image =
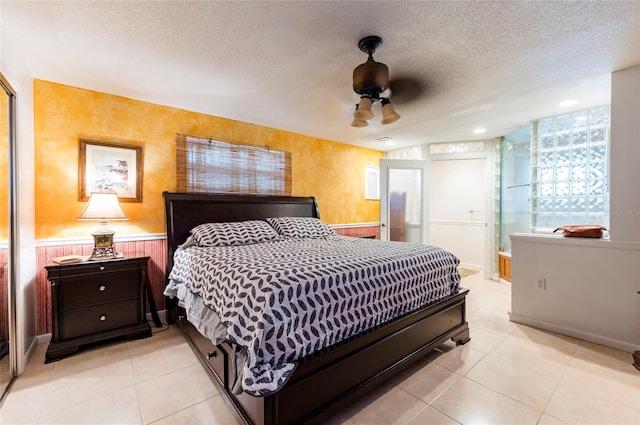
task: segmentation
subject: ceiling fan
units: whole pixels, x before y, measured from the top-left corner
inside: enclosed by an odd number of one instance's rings
[[[362,38],[358,43],[358,48],[369,56],[367,61],[357,66],[353,72],[353,89],[360,97],[360,102],[355,106],[354,119],[351,125],[355,127],[364,127],[368,125],[367,121],[374,117],[371,107],[375,102],[380,101],[382,108],[382,124],[389,124],[398,120],[400,116],[392,106],[389,92],[395,95],[398,94],[398,98],[407,101],[412,100],[419,95],[422,90],[421,85],[411,78],[402,78],[389,81],[389,70],[386,64],[374,61],[373,55],[383,44],[382,38],[374,35]]]

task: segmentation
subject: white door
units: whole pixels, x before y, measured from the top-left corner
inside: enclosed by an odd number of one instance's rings
[[[490,206],[487,191],[487,158],[478,159],[436,160],[430,162],[430,194],[429,198],[430,212],[430,244],[438,246],[448,250],[455,254],[461,261],[461,266],[488,271],[487,240],[487,219]]]
[[[428,161],[406,160],[392,160],[382,159],[380,170],[380,240],[387,240],[420,243],[426,243],[429,239],[428,210],[425,206],[425,199],[428,199]]]

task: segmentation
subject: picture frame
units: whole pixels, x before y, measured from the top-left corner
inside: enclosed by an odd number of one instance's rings
[[[142,146],[83,139],[79,139],[78,183],[79,201],[88,201],[92,192],[103,191],[112,191],[118,194],[119,202],[142,202],[143,162],[143,150]]]

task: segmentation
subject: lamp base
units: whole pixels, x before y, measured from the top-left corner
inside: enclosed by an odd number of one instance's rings
[[[107,228],[102,227],[92,234],[94,241],[94,249],[92,255],[87,259],[90,261],[103,260],[107,259],[122,258],[123,256],[115,251],[113,244],[113,238],[114,232]]]
[[[113,246],[108,247],[94,247],[93,254],[87,259],[90,261],[103,260],[107,259],[124,258],[123,254],[120,254],[116,252]]]

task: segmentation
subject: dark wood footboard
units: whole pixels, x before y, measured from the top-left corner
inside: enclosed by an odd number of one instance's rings
[[[182,329],[201,362],[210,373],[213,380],[244,422],[256,425],[281,425],[312,422],[316,423],[370,389],[380,382],[389,378],[449,339],[461,345],[469,341],[469,330],[466,320],[465,301],[468,290],[464,289],[457,294],[441,301],[303,359],[286,385],[275,394],[265,397],[255,397],[245,394],[236,395],[231,393],[232,377],[235,373],[231,356],[231,347],[226,344],[215,346],[197,332],[178,310],[173,310],[172,314],[178,326]]]

